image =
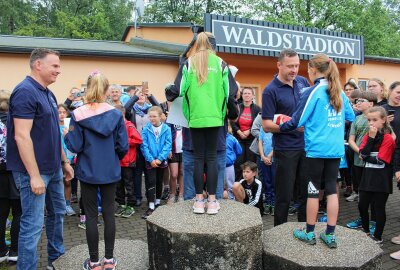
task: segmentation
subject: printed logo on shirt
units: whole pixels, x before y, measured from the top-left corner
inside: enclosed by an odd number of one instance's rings
[[[333,128],[339,128],[343,126],[342,112],[336,112],[336,110],[329,104],[328,103],[325,107],[326,112],[327,110],[328,122],[328,127]]]
[[[250,189],[245,189],[245,191],[249,199],[249,201],[252,201],[253,200],[252,193]]]

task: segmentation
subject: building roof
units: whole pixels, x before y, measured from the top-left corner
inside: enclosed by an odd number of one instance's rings
[[[163,50],[162,45],[156,48],[149,46],[141,46],[129,43],[125,43],[120,41],[108,41],[90,40],[72,39],[56,38],[34,37],[22,36],[0,35],[0,52],[15,53],[30,53],[35,48],[47,48],[57,50],[63,55],[95,56],[106,57],[117,57],[143,59],[153,59],[178,60],[180,54],[169,50]]]
[[[89,56],[110,57],[132,58],[141,59],[151,59],[178,60],[180,54],[185,50],[186,45],[137,38],[133,38],[129,44],[121,41],[109,41],[89,40],[41,37],[18,36],[8,35],[0,35],[0,53],[29,53],[35,48],[47,48],[57,50],[63,55]],[[400,64],[400,58],[393,58],[377,56],[365,56],[365,60],[369,60],[383,62]],[[175,23],[184,25],[186,23]],[[165,26],[168,24],[162,24]]]
[[[175,23],[138,23],[137,26],[138,28],[147,27],[165,27],[169,28],[173,27],[174,28],[191,28],[193,25],[193,23],[185,22],[177,22]],[[128,23],[127,27],[126,27],[121,40],[124,41],[129,32],[130,28],[135,26],[134,22],[130,22],[132,23]]]
[[[365,60],[369,60],[383,62],[393,63],[400,64],[400,58],[394,58],[378,56],[365,56]]]

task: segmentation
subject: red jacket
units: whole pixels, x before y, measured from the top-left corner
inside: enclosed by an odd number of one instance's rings
[[[127,132],[128,138],[129,148],[128,152],[120,162],[120,166],[123,167],[129,167],[129,165],[135,162],[136,162],[136,147],[142,143],[142,139],[134,124],[126,119],[124,120]]]

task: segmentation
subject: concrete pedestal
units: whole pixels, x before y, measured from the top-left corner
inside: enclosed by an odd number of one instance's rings
[[[192,208],[194,202],[188,201],[159,207],[147,220],[147,227],[150,269],[172,269],[176,270],[183,269],[187,270],[224,269],[262,269],[262,221],[258,208],[233,201],[221,200],[221,211],[216,215],[194,214]]]
[[[284,224],[263,232],[263,269],[268,270],[276,270],[280,269],[291,270],[311,269],[315,270],[332,269],[356,269],[363,270],[382,269],[382,264],[381,257],[383,253],[382,249],[361,231],[352,230],[338,225],[335,232],[337,236],[338,247],[335,249],[329,249],[319,238],[319,233],[326,229],[326,223],[317,223],[315,231],[318,244],[311,246],[293,237],[293,230],[306,225],[292,222]]]
[[[148,270],[148,256],[147,245],[145,242],[137,240],[133,241],[133,240],[116,239],[115,243],[114,256],[118,259],[118,264],[117,268],[126,270],[130,269],[141,270]],[[88,252],[88,246],[85,244],[74,247],[69,250],[62,256],[53,263],[55,270],[70,270],[83,269],[83,262],[89,257]],[[104,241],[100,241],[99,246],[99,255],[101,259],[104,255]]]

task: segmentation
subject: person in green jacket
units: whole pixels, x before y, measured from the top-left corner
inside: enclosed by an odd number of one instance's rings
[[[175,82],[176,89],[179,91],[179,96],[183,97],[183,113],[188,121],[191,134],[194,151],[194,179],[196,195],[193,207],[194,213],[202,214],[205,213],[205,201],[203,195],[204,178],[203,178],[205,162],[206,163],[207,187],[208,196],[207,207],[207,214],[217,214],[220,208],[219,204],[215,197],[216,191],[218,172],[217,159],[217,137],[219,127],[223,126],[226,115],[226,111],[229,94],[229,80],[228,76],[229,72],[228,65],[220,58],[216,56],[209,39],[212,34],[203,32],[198,34],[191,55],[187,61],[181,66]]]

